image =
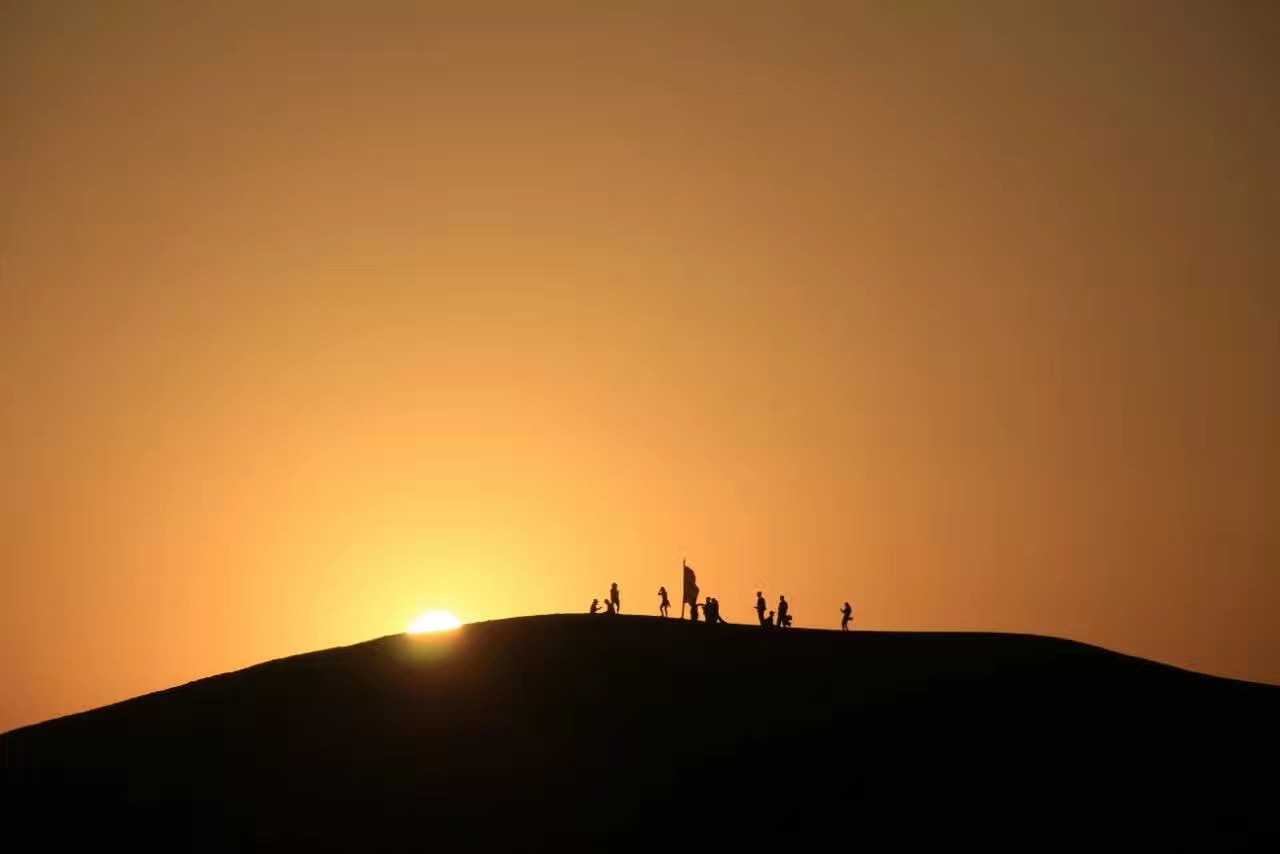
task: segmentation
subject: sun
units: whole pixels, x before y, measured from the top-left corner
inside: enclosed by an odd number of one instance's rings
[[[450,612],[441,610],[432,610],[417,617],[408,627],[407,632],[412,634],[444,631],[459,628],[463,622]]]

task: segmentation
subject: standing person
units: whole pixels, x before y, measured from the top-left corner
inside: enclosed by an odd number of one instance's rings
[[[618,586],[616,582],[611,584],[610,593],[610,601],[615,611],[620,612],[620,596]]]
[[[846,601],[842,610],[841,630],[846,632],[849,631],[849,625],[852,619],[852,609],[850,603]]]
[[[757,592],[757,597],[755,607],[755,609],[758,615],[758,619],[761,626],[765,626],[765,614],[767,606],[761,590]]]
[[[668,611],[670,606],[668,593],[664,585],[662,586],[658,592],[658,596],[660,597],[660,615],[664,618],[668,617]]]
[[[777,626],[784,628],[790,626],[789,611],[789,604],[785,598],[785,595],[780,595],[777,611]]]

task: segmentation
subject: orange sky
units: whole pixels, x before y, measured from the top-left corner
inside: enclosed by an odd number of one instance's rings
[[[683,556],[732,621],[748,620],[756,589],[788,594],[798,625],[836,627],[846,598],[863,628],[999,630],[1056,634],[1215,673],[1280,683],[1280,88],[1280,18],[1269,3],[990,4],[509,3],[420,3],[4,3],[0,21],[0,661],[0,730],[288,654],[395,633],[426,608],[449,608],[466,620],[583,609],[617,580],[626,610],[656,610],[658,585],[678,590]]]

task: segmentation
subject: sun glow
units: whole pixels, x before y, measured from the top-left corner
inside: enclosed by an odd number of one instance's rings
[[[458,628],[462,625],[462,621],[448,611],[438,610],[432,610],[417,617],[410,625],[407,630],[410,634],[445,631]]]

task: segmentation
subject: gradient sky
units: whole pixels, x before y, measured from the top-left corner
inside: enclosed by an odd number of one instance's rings
[[[427,608],[449,608],[466,620],[584,609],[617,580],[626,610],[656,611],[660,583],[677,592],[685,556],[731,621],[750,620],[755,589],[788,594],[798,626],[836,627],[846,598],[862,628],[1014,631],[1064,636],[1212,673],[1280,683],[1280,15],[1269,2],[484,3],[3,3],[0,23],[0,731],[276,657],[398,632]]]

